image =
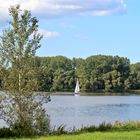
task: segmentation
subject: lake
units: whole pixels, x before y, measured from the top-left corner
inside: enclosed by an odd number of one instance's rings
[[[140,121],[140,96],[51,96],[51,102],[45,105],[45,107],[51,119],[51,127],[55,126],[66,125],[66,128],[69,128],[75,126],[76,128],[80,128],[82,126],[93,125],[93,124],[97,125],[103,122],[103,121],[108,122],[115,122],[116,120],[123,121]],[[3,127],[5,124],[1,119],[0,122],[0,127]]]
[[[51,102],[48,103],[45,107],[48,113],[51,117],[51,125],[53,126],[66,125],[66,128],[69,128],[75,126],[76,128],[80,128],[82,126],[93,125],[93,124],[97,125],[103,122],[103,121],[108,122],[115,122],[116,120],[123,121],[140,121],[140,96],[75,96],[51,96]]]

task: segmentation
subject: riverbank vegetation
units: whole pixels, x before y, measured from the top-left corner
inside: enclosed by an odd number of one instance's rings
[[[75,82],[77,78],[79,79],[81,92],[86,93],[101,93],[99,92],[106,93],[120,93],[127,92],[140,93],[137,89],[140,89],[140,63],[134,64],[130,64],[130,62],[128,58],[127,58],[116,56],[95,55],[97,56],[91,56],[85,59],[77,58],[70,59],[62,56],[50,57],[35,57],[32,61],[32,65],[34,65],[38,71],[38,78],[40,82],[39,91],[52,92],[65,92],[67,91],[74,92]],[[1,79],[1,84],[2,82],[2,77]],[[2,83],[1,86],[2,88]]]
[[[32,136],[32,139],[59,139],[57,138],[61,139],[68,138],[66,139],[72,138],[76,138],[76,137],[80,138],[80,136],[85,135],[85,139],[83,140],[87,140],[86,139],[87,134],[92,136],[92,139],[94,136],[95,138],[98,133],[99,135],[100,133],[101,137],[98,136],[98,138],[102,138],[102,134],[103,136],[105,133],[107,137],[113,136],[113,134],[116,134],[114,138],[120,138],[120,136],[124,137],[126,136],[122,134],[130,133],[132,135],[127,135],[130,136],[125,138],[130,138],[128,137],[133,136],[133,138],[137,138],[135,134],[134,135],[135,131],[139,136],[140,137],[140,122],[127,122],[121,123],[123,122],[116,121],[114,124],[108,123],[103,122],[103,123],[97,126],[94,125],[90,126],[86,126],[79,129],[76,129],[75,127],[66,130],[64,125],[57,127],[59,128],[51,129],[47,135],[45,135],[44,134],[44,138],[40,136],[43,136],[43,135],[34,134],[36,135]],[[0,138],[14,138],[18,137],[19,138],[24,136],[18,135],[21,134],[16,131],[11,130],[8,128],[1,128],[0,131]],[[30,136],[26,135],[24,135],[28,137]]]

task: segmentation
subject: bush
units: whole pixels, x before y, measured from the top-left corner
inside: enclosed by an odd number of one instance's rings
[[[48,114],[47,116],[43,110],[42,112],[39,112],[41,113],[37,116],[34,128],[35,132],[39,135],[49,134],[50,132],[50,118]]]
[[[43,112],[39,112],[39,113],[36,118],[33,124],[32,125],[32,121],[29,121],[31,120],[26,121],[26,125],[22,125],[22,123],[20,121],[15,123],[15,124],[11,126],[11,129],[15,135],[15,136],[20,137],[28,137],[32,136],[41,135],[49,134],[50,132],[50,119],[48,115],[46,115],[44,111]]]
[[[15,123],[12,127],[12,129],[11,129],[13,133],[14,133],[16,137],[21,137],[25,136],[23,137],[34,136],[36,134],[34,129],[30,126],[29,127],[28,123],[26,129],[24,125],[24,127],[19,123]]]
[[[0,128],[0,138],[9,137],[14,137],[16,135],[13,133],[14,132],[10,130],[10,128]]]

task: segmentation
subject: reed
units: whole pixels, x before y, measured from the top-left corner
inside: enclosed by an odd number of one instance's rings
[[[70,136],[72,137],[78,135],[90,133],[97,133],[98,135],[98,132],[104,134],[101,132],[107,132],[111,134],[118,132],[118,134],[120,133],[124,134],[122,133],[128,131],[132,133],[134,132],[132,131],[136,131],[139,132],[139,136],[140,134],[140,123],[139,121],[135,121],[123,122],[116,121],[116,122],[112,124],[110,123],[106,123],[104,122],[97,126],[96,125],[86,126],[83,127],[79,129],[77,129],[74,127],[70,129],[66,129],[66,127],[65,125],[61,125],[58,127],[57,128],[55,127],[51,130],[50,131],[47,137],[50,138],[48,137],[53,137],[53,135],[55,139],[55,135],[57,137],[61,137],[62,135],[66,135],[66,137]],[[17,137],[19,140],[18,136],[19,138],[18,134],[8,128],[1,128],[0,131],[0,138],[6,138]],[[37,136],[36,136],[34,137],[39,137]]]

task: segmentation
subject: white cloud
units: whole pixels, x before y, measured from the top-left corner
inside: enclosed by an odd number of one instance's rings
[[[121,14],[126,12],[126,6],[124,2],[124,0],[4,0],[0,0],[0,18],[1,20],[6,18],[8,14],[8,9],[11,5],[20,4],[22,9],[26,9],[31,10],[33,14],[41,18],[51,18],[65,16],[84,15],[98,16],[102,16],[116,14]]]
[[[44,36],[42,37],[48,38],[52,38],[60,36],[61,35],[57,32],[53,31],[54,32],[50,31],[46,31],[42,29],[39,29],[39,33],[42,35]]]

